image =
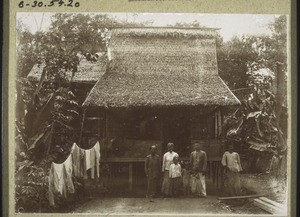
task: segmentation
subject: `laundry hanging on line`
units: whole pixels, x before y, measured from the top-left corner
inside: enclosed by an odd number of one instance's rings
[[[99,142],[95,142],[97,143],[90,149],[83,149],[79,147],[76,143],[74,143],[71,150],[71,154],[73,158],[73,162],[74,176],[77,177],[83,177],[84,179],[88,179],[87,172],[90,168],[91,171],[91,178],[94,179],[95,177],[95,172],[96,170],[96,175],[99,179],[100,175],[100,168],[99,170],[100,164],[100,156],[101,158],[100,150],[100,146]]]
[[[76,192],[75,191],[74,186],[72,179],[72,173],[73,169],[72,162],[72,158],[70,154],[67,159],[61,164],[57,164],[53,162],[52,161],[51,168],[49,174],[49,201],[51,206],[55,206],[54,199],[54,195],[55,193],[59,193],[61,195],[65,198],[67,197],[67,194]]]
[[[86,180],[88,178],[87,174],[87,170],[91,169],[91,178],[94,179],[95,175],[95,168],[96,170],[96,175],[99,179],[100,173],[99,174],[100,160],[100,145],[98,141],[91,149],[86,150],[81,148],[75,143],[73,145],[71,149],[71,153],[63,163],[59,164],[52,162],[49,174],[49,201],[51,206],[55,206],[54,198],[54,194],[58,193],[66,198],[69,193],[75,193],[74,183],[73,182],[72,177],[82,177]]]

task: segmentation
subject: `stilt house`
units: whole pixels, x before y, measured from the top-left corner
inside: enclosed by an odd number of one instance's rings
[[[127,183],[130,190],[139,184],[139,177],[144,176],[143,169],[145,157],[149,152],[149,147],[153,144],[158,145],[160,157],[166,150],[166,144],[172,141],[175,145],[175,150],[183,160],[187,159],[192,149],[192,144],[197,141],[207,153],[208,159],[208,175],[216,181],[220,176],[220,161],[222,154],[223,119],[222,112],[223,108],[240,104],[238,100],[218,75],[218,71],[216,51],[216,41],[217,29],[205,28],[131,27],[113,28],[108,50],[110,59],[106,67],[106,72],[100,76],[83,103],[84,107],[82,141],[87,142],[91,140],[101,140],[101,159],[111,164],[112,169],[125,168],[127,175]]]

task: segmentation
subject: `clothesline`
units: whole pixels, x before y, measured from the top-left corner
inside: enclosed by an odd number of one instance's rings
[[[95,177],[95,167],[96,169],[96,174],[99,179],[100,175],[100,145],[98,141],[93,147],[89,149],[81,149],[75,142],[72,146],[71,151],[69,155],[63,163],[59,164],[52,162],[49,174],[49,201],[51,206],[55,205],[54,199],[54,195],[57,193],[66,198],[68,194],[76,193],[75,192],[74,184],[72,178],[75,177],[79,177],[84,179],[88,179],[87,170],[91,170],[91,178],[94,179]]]

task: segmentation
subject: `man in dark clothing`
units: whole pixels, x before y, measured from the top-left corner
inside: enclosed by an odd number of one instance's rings
[[[158,185],[160,173],[160,162],[159,155],[156,154],[157,147],[156,145],[152,145],[150,149],[151,154],[146,157],[145,166],[145,172],[147,177],[148,185],[147,189],[147,193],[146,197],[150,197],[149,198],[156,196],[158,191]]]

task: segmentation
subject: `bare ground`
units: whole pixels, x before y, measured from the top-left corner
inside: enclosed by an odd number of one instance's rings
[[[71,212],[76,213],[90,213],[106,215],[135,214],[143,214],[156,215],[163,214],[174,215],[195,214],[199,215],[204,214],[239,214],[244,216],[253,214],[264,215],[270,215],[270,214],[253,205],[253,199],[248,199],[241,201],[237,204],[226,204],[217,199],[221,193],[221,189],[212,191],[210,182],[208,184],[208,198],[188,198],[184,197],[176,198],[159,198],[149,199],[141,197],[85,197],[80,203],[75,205]],[[245,194],[261,194],[263,193],[270,192],[269,180],[267,183],[266,178],[246,174],[241,176],[242,185],[248,189],[243,189]]]

